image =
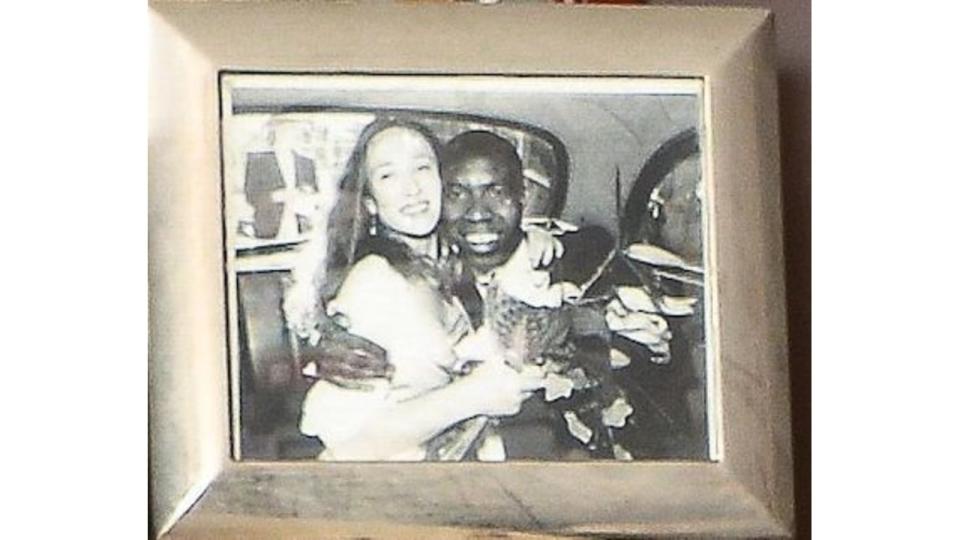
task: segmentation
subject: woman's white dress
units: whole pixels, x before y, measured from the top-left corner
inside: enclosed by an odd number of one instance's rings
[[[300,429],[303,434],[319,437],[326,447],[319,459],[336,461],[362,459],[353,453],[338,452],[338,445],[354,437],[359,430],[375,424],[386,409],[401,401],[413,398],[450,383],[452,370],[458,366],[454,346],[470,329],[468,317],[458,302],[445,302],[437,291],[427,283],[406,279],[380,255],[367,255],[353,266],[335,298],[327,305],[330,315],[338,314],[347,322],[351,333],[368,339],[384,348],[395,370],[392,380],[374,379],[371,391],[347,389],[325,381],[317,381],[308,392],[303,403]],[[388,460],[424,460],[427,452],[422,444],[382,458]],[[361,455],[372,455],[364,450]]]

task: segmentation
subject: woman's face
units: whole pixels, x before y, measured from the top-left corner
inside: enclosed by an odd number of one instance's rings
[[[429,142],[415,130],[400,126],[388,128],[371,138],[367,146],[365,166],[372,203],[381,224],[405,235],[420,237],[429,235],[435,231],[440,217],[441,187],[437,158]]]

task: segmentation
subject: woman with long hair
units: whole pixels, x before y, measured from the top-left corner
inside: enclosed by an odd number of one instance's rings
[[[319,458],[326,460],[426,460],[428,442],[448,428],[475,416],[498,416],[516,414],[525,394],[537,386],[501,361],[494,347],[479,346],[465,313],[451,291],[461,269],[438,232],[442,197],[438,142],[428,130],[419,124],[397,119],[377,119],[362,132],[342,180],[338,200],[330,212],[327,227],[304,250],[304,265],[295,271],[293,292],[307,299],[301,305],[326,306],[327,315],[351,333],[374,342],[385,349],[393,369],[392,377],[373,380],[367,390],[348,389],[322,380],[315,383],[304,400],[300,428],[304,434],[318,437],[326,447]],[[480,362],[465,375],[461,369],[466,363]]]

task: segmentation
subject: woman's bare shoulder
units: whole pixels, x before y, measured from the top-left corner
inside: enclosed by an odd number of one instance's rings
[[[372,253],[355,262],[340,287],[338,291],[334,302],[340,311],[353,311],[362,310],[365,314],[371,310],[382,309],[384,300],[405,294],[407,287],[405,278],[383,257]]]
[[[356,286],[367,288],[382,285],[393,285],[398,282],[404,281],[403,277],[383,256],[375,254],[369,254],[354,263],[347,275],[342,286],[341,291],[346,288]]]

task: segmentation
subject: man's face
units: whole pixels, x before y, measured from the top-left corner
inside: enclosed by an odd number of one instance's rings
[[[702,265],[702,243],[701,236],[702,214],[702,198],[701,191],[703,186],[700,180],[699,153],[677,164],[671,172],[667,174],[651,195],[651,199],[659,205],[657,235],[655,239],[659,245],[679,255],[689,263],[695,265]]]
[[[460,246],[462,256],[476,271],[487,272],[505,263],[516,249],[522,237],[520,226],[522,214],[522,178],[509,178],[508,168],[486,157],[469,157],[451,164],[446,170],[445,175],[443,216],[447,228],[454,241]]]

